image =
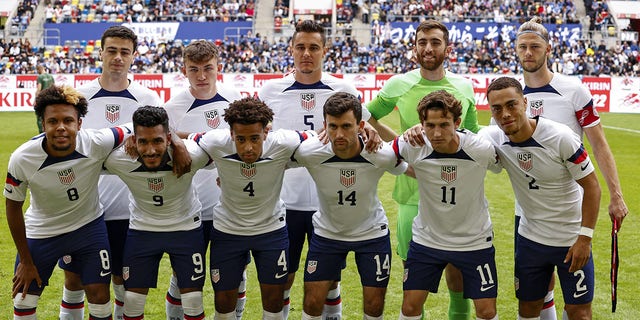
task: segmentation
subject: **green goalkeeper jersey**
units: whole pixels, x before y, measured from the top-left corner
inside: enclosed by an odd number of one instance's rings
[[[476,133],[480,128],[478,124],[473,87],[471,81],[463,77],[447,71],[443,79],[436,81],[432,81],[422,78],[419,68],[407,73],[393,76],[386,83],[378,94],[366,107],[377,121],[391,112],[397,106],[400,117],[400,127],[402,132],[415,125],[420,123],[417,111],[417,105],[422,98],[433,91],[444,90],[450,93],[460,100],[462,105],[461,123],[460,127]],[[418,205],[419,197],[418,185],[416,179],[400,174],[396,179],[393,195],[393,199],[400,204]]]

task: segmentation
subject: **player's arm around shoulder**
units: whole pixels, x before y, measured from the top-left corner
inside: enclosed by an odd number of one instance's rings
[[[376,158],[381,168],[394,175],[398,175],[402,174],[406,172],[409,166],[409,164],[397,155],[393,148],[392,143],[383,143],[380,149],[376,154],[369,154],[363,153],[364,156],[371,156]]]
[[[480,160],[480,164],[487,169],[495,173],[499,173],[502,169],[496,150],[493,144],[483,136],[479,134],[475,134],[469,131],[465,130],[465,134],[469,135],[470,143],[474,148],[478,154]]]

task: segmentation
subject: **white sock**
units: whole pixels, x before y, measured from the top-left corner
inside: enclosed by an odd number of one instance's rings
[[[311,316],[307,314],[303,311],[301,320],[321,320],[322,318],[322,316]]]
[[[214,320],[234,320],[236,319],[236,315],[235,311],[234,311],[227,313],[222,314],[217,311],[216,311],[214,315]]]
[[[383,315],[376,317],[365,314],[363,316],[363,320],[383,320],[384,316],[385,315]]]
[[[283,318],[283,316],[282,311],[281,311],[277,313],[272,313],[265,310],[263,310],[263,313],[262,320],[282,320]]]
[[[554,294],[553,290],[551,290],[545,295],[543,307],[540,314],[540,319],[543,320],[557,320],[556,309],[554,301]]]
[[[60,307],[59,320],[82,320],[84,316],[84,290],[79,290],[73,291],[68,289],[64,286],[62,299]]]
[[[331,320],[341,320],[342,306],[340,291],[340,284],[338,284],[337,288],[329,291],[327,295],[322,314],[324,319]]]
[[[561,319],[565,320],[569,320],[569,317],[566,310],[563,310],[563,318]]]
[[[18,293],[13,300],[14,310],[14,320],[36,320],[37,318],[36,309],[40,296],[28,294],[23,299],[21,293]],[[17,315],[19,311],[20,315]]]
[[[204,319],[204,312],[202,291],[192,291],[194,292],[185,293],[181,295],[182,299],[182,305],[184,312],[184,317],[193,317],[200,318]]]
[[[88,307],[90,315],[90,319],[95,319],[93,318],[102,319],[110,319],[112,316],[112,310],[111,301],[106,302],[108,303],[102,304],[96,304],[88,303]]]
[[[137,317],[144,317],[144,311],[146,300],[147,295],[143,294],[136,293],[131,291],[126,291],[124,300],[124,316],[132,318]]]
[[[236,305],[236,318],[237,320],[241,320],[244,312],[246,301],[246,279],[247,281],[246,268],[243,272],[242,276],[242,280],[239,285],[238,290],[238,297]]]
[[[540,317],[526,318],[519,315],[518,314],[518,318],[516,319],[521,320],[540,320]]]
[[[495,314],[497,315],[490,319],[485,319],[476,317],[476,320],[499,320],[499,318],[497,314]]]
[[[121,320],[123,319],[124,307],[124,302],[125,292],[124,285],[112,284],[112,286],[114,293],[114,298],[115,296],[114,302],[113,319],[116,320]]]
[[[166,316],[167,320],[182,320],[184,316],[183,308],[181,299],[181,295],[179,290],[177,278],[173,273],[170,278],[170,283],[165,299],[165,308]]]
[[[290,309],[290,290],[286,290],[284,291],[283,306],[283,319],[286,320],[288,319],[288,317]]]
[[[401,311],[399,318],[397,319],[402,320],[419,320],[421,319],[421,315],[417,316],[405,316]]]

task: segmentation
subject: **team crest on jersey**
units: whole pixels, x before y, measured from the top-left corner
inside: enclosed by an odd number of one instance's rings
[[[457,178],[457,166],[455,165],[442,165],[441,168],[441,180],[446,181],[444,182],[450,183],[456,180]]]
[[[128,280],[129,278],[130,273],[129,272],[129,267],[123,267],[122,270],[122,276],[124,280]]]
[[[543,114],[544,110],[544,105],[543,100],[531,100],[529,104],[530,110],[530,116],[533,117],[539,116]]]
[[[302,93],[301,96],[301,106],[304,110],[309,111],[316,107],[315,106],[316,102],[314,93]]]
[[[218,283],[220,279],[220,274],[219,269],[213,269],[210,271],[212,280],[214,283]]]
[[[354,169],[340,169],[340,182],[344,187],[348,188],[354,185],[356,181],[356,170]]]
[[[148,184],[149,189],[157,193],[163,190],[164,188],[163,178],[147,178]]]
[[[68,265],[69,264],[72,262],[72,257],[69,255],[64,255],[62,259],[64,263]]]
[[[530,171],[532,168],[532,153],[528,152],[517,153],[517,157],[520,168],[525,171]]]
[[[317,261],[313,260],[309,260],[307,264],[307,272],[310,274],[314,273],[316,271],[317,267]]]
[[[57,172],[60,182],[65,185],[71,185],[75,180],[75,175],[72,168],[68,168]]]
[[[255,163],[249,164],[243,162],[241,165],[241,174],[246,178],[251,178],[255,176],[257,171]]]
[[[105,113],[105,119],[111,123],[114,123],[119,120],[120,116],[121,106],[116,104],[107,104],[106,106]]]
[[[221,121],[220,116],[218,110],[213,110],[209,111],[203,112],[208,126],[214,129],[218,127]]]

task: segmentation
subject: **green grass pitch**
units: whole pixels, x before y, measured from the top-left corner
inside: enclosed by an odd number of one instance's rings
[[[620,266],[617,313],[611,313],[611,303],[609,275],[610,247],[610,222],[607,209],[608,203],[608,192],[602,178],[598,173],[603,190],[600,213],[593,242],[593,252],[596,268],[596,292],[593,304],[593,319],[640,319],[640,271],[639,252],[640,234],[637,230],[640,212],[640,184],[637,179],[640,175],[640,154],[638,146],[640,139],[640,114],[610,114],[604,112],[601,116],[609,143],[616,159],[624,196],[631,213],[625,221],[619,237],[620,247]],[[498,312],[502,319],[516,319],[517,306],[513,286],[513,194],[505,172],[497,175],[489,172],[486,179],[486,191],[494,226],[496,254],[499,281]],[[2,128],[0,135],[0,168],[2,176],[6,176],[6,166],[11,152],[22,143],[36,134],[35,117],[31,112],[1,112],[0,117]],[[11,292],[14,260],[16,251],[6,223],[5,207],[0,208],[0,250],[2,254],[0,261],[0,319],[12,319]],[[352,253],[342,276],[343,319],[361,319],[362,300],[360,284]],[[57,267],[48,287],[44,292],[38,307],[39,319],[57,319],[62,286],[62,274]],[[386,298],[385,318],[397,320],[402,300],[402,267],[399,257],[393,256],[392,275]],[[146,319],[164,319],[164,297],[170,271],[166,255],[161,265],[158,288],[151,290],[147,300]],[[425,308],[427,319],[447,319],[448,295],[443,279],[438,293],[429,295]],[[390,197],[394,181],[392,176],[385,175],[379,185],[379,195],[389,216],[392,244],[395,249],[396,205]],[[248,270],[249,278],[245,319],[261,319],[261,307],[254,265],[250,265]],[[291,294],[291,320],[300,319],[302,304],[302,275],[300,271]],[[209,320],[214,318],[213,293],[208,280],[204,290],[205,311]],[[557,310],[561,319],[562,295],[557,284],[555,292]],[[399,122],[395,113],[382,121],[397,129]],[[487,111],[479,111],[480,124],[487,124],[490,116]]]

